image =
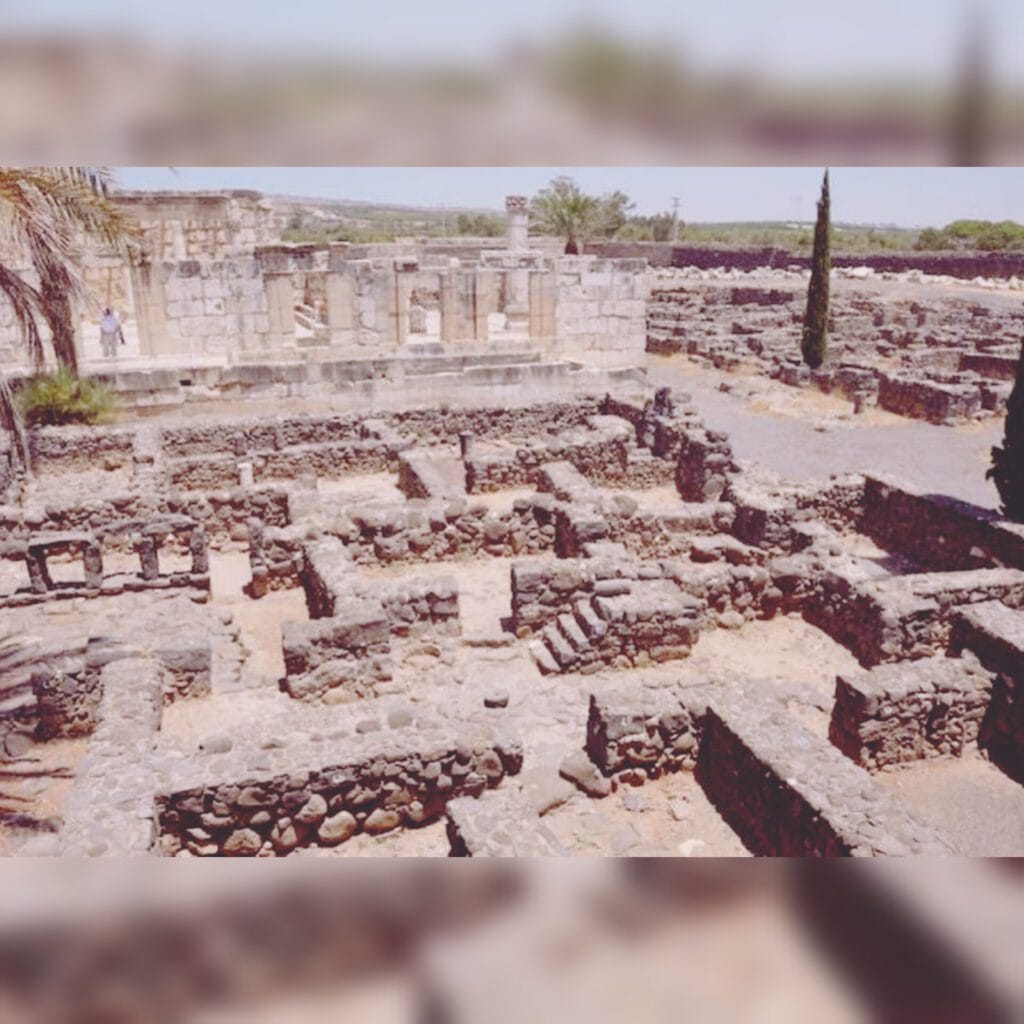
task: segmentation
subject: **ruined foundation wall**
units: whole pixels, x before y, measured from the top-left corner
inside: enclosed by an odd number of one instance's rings
[[[357,832],[378,833],[405,825],[415,827],[440,817],[448,801],[462,795],[477,795],[521,770],[522,752],[517,742],[495,737],[480,737],[474,742],[445,739],[407,737],[387,747],[364,745],[367,751],[311,771],[308,767],[323,756],[315,750],[292,750],[279,759],[296,765],[291,770],[261,778],[248,775],[243,762],[222,766],[220,778],[156,797],[160,852],[170,856],[184,848],[197,855],[251,856],[263,851],[282,855],[302,846],[335,846]]]
[[[987,511],[945,496],[927,495],[885,479],[871,476],[866,478],[862,509],[858,529],[887,549],[904,554],[926,570],[946,571],[990,567],[1000,565],[1024,569],[1024,526],[1001,520]]]

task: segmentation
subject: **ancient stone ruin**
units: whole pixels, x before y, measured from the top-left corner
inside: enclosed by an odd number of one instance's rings
[[[183,425],[95,428],[93,449],[116,453],[100,476],[73,461],[78,431],[41,430],[36,441],[37,492],[3,508],[6,616],[46,648],[21,700],[3,719],[8,750],[50,751],[71,772],[52,831],[24,844],[69,854],[268,855],[339,849],[378,836],[468,855],[571,852],[587,841],[586,806],[609,807],[608,853],[630,837],[627,804],[679,789],[675,810],[646,810],[673,851],[690,814],[716,817],[723,849],[790,855],[950,853],[978,843],[897,783],[919,775],[955,801],[959,776],[927,778],[935,766],[969,761],[998,783],[992,814],[1010,815],[1021,772],[1024,635],[1024,529],[958,502],[921,494],[897,481],[856,475],[796,486],[734,459],[727,437],[708,431],[684,394],[660,392],[496,408],[412,409],[368,419],[356,414],[210,419]],[[772,630],[820,646],[829,665],[787,681],[771,663]]]
[[[790,476],[738,455],[730,431],[711,427],[705,384],[670,388],[644,350],[689,358],[694,373],[749,364],[753,374],[941,424],[998,413],[1006,389],[1012,321],[954,303],[918,308],[839,289],[834,360],[810,375],[793,360],[799,288],[660,279],[641,259],[556,256],[528,248],[522,203],[511,197],[509,246],[461,254],[277,245],[252,194],[186,202],[134,199],[148,228],[150,262],[128,268],[124,294],[140,362],[106,372],[125,404],[115,425],[33,429],[29,476],[5,448],[0,463],[0,609],[31,654],[5,683],[0,738],[22,813],[0,827],[12,852],[77,855],[254,856],[376,854],[988,855],[1024,853],[1024,525],[880,470]]]

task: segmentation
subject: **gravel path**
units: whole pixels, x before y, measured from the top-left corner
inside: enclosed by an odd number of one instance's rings
[[[897,423],[869,424],[832,418],[820,423],[755,411],[742,398],[718,391],[705,375],[695,375],[688,367],[660,359],[649,361],[648,371],[652,380],[689,394],[708,427],[729,434],[736,457],[755,462],[794,479],[817,479],[850,472],[878,472],[895,476],[932,493],[951,495],[986,508],[995,508],[999,498],[993,485],[985,477],[991,446],[1002,437],[1003,426],[1001,418],[963,427],[951,428],[908,419]]]

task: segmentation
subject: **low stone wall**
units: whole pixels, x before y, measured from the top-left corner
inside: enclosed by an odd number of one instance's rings
[[[727,436],[718,432],[695,428],[684,433],[681,442],[676,471],[676,487],[684,501],[703,502],[712,502],[720,500],[727,488],[729,476],[734,470],[733,454]]]
[[[94,735],[110,702],[105,702],[106,667],[120,661],[145,662],[154,666],[146,674],[159,680],[162,705],[210,694],[212,661],[209,638],[186,638],[169,645],[155,644],[155,649],[144,652],[139,648],[98,638],[90,641],[84,648],[42,665],[31,676],[31,686],[36,700],[37,736],[42,739],[67,738]],[[111,699],[116,703],[123,699],[115,694]]]
[[[627,773],[631,779],[637,772],[643,777],[653,779],[670,772],[694,769],[706,710],[707,687],[695,687],[669,695],[633,691],[620,695],[606,694],[590,696],[585,749],[591,760],[607,777]]]
[[[539,639],[531,642],[533,654],[542,672],[593,672],[605,668],[623,669],[687,657],[698,636],[705,607],[703,600],[685,593],[669,579],[637,580],[605,580],[595,583],[593,597],[577,599],[570,613],[563,613],[541,631]]]
[[[747,271],[776,267],[810,269],[810,257],[775,247],[739,248],[714,247],[648,242],[593,242],[586,245],[585,252],[608,258],[644,258],[654,267],[693,267],[701,269],[732,269]],[[925,274],[949,276],[967,279],[978,277],[1024,277],[1024,254],[1016,252],[937,253],[912,252],[900,253],[857,253],[845,255],[840,252],[832,254],[833,267],[870,267],[879,272],[901,273],[910,270],[917,270]]]
[[[925,574],[878,579],[866,577],[855,568],[848,571],[825,571],[817,579],[803,606],[804,618],[847,647],[865,667],[938,654],[946,649],[957,609],[963,606],[998,599],[1014,607],[1024,606],[1024,572],[1009,569]]]
[[[357,597],[379,602],[387,618],[392,635],[398,637],[418,636],[427,633],[434,635],[458,635],[461,630],[459,610],[459,587],[456,579],[451,576],[430,578],[406,578],[394,581],[375,581],[372,585],[363,583],[354,590]]]
[[[245,542],[248,537],[248,519],[255,517],[269,526],[285,526],[291,521],[288,492],[280,488],[263,487],[189,495],[131,494],[58,504],[49,504],[43,509],[0,506],[0,535],[13,540],[27,540],[31,534],[42,531],[59,533],[76,531],[95,532],[102,535],[105,547],[131,550],[131,531],[135,524],[169,516],[184,516],[203,524],[209,543],[216,549],[234,542]]]
[[[949,497],[924,494],[909,487],[880,477],[868,476],[865,481],[862,508],[856,525],[859,531],[872,538],[882,547],[909,557],[924,569],[944,571],[992,567],[1000,565],[1024,569],[1024,525],[1009,522],[988,511]]]
[[[160,852],[170,856],[183,849],[200,856],[284,855],[302,846],[334,847],[358,832],[381,833],[399,827],[424,825],[442,815],[449,801],[460,796],[476,796],[522,770],[522,751],[518,742],[496,736],[481,736],[472,742],[454,738],[409,737],[394,740],[390,746],[363,744],[365,750],[310,771],[309,765],[319,763],[317,751],[271,751],[269,760],[280,762],[280,768],[255,775],[246,771],[246,755],[224,754],[216,771],[196,784],[178,785],[172,780],[170,792],[156,797],[156,815]]]
[[[386,692],[392,677],[390,623],[378,603],[354,600],[336,610],[331,617],[301,623],[285,622],[282,626],[282,643],[286,672],[281,686],[291,697],[303,700],[324,700],[338,702],[380,695]]]
[[[169,460],[166,473],[168,485],[174,489],[182,491],[201,491],[230,489],[240,485],[240,476],[238,462],[234,455],[211,454]]]
[[[465,468],[461,460],[451,455],[419,450],[413,450],[400,455],[398,463],[398,487],[408,499],[431,499],[448,500],[457,499],[466,495],[466,479]]]
[[[907,855],[949,855],[955,851],[938,834],[911,815],[875,784],[869,775],[829,744],[819,740],[783,714],[754,706],[740,708],[715,701],[705,716],[696,771],[698,781],[723,818],[753,853],[772,856]]]
[[[977,748],[979,730],[988,706],[993,679],[970,654],[963,659],[935,658],[879,667],[854,676],[839,675],[828,737],[840,750],[858,764],[873,771],[930,758],[958,757]]]
[[[480,438],[508,440],[534,438],[584,425],[587,418],[600,412],[601,400],[595,396],[582,396],[566,402],[555,401],[515,407],[446,408],[435,406],[377,413],[372,420],[385,441],[413,438],[421,444],[454,443],[460,433],[469,432]],[[349,413],[329,416],[304,416],[280,417],[273,420],[253,418],[166,428],[162,429],[162,449],[168,457],[190,457],[201,454],[227,453],[239,456],[277,451],[295,446],[351,443],[360,438],[366,419],[365,414]]]
[[[982,410],[982,397],[977,386],[962,384],[945,384],[879,374],[877,402],[880,408],[902,415],[935,423],[951,425],[976,419]]]
[[[957,369],[963,372],[973,372],[990,380],[1015,381],[1019,360],[1016,354],[1003,354],[976,352],[961,352]]]
[[[311,472],[321,479],[332,480],[351,475],[384,473],[394,470],[397,462],[397,446],[373,438],[337,443],[294,445],[281,450],[263,452],[251,458],[255,480],[295,479]]]
[[[995,677],[987,713],[982,724],[979,742],[989,757],[1013,778],[1024,785],[1024,614],[998,602],[978,604],[959,610],[955,618],[950,644],[954,652],[970,650]]]
[[[300,581],[305,593],[310,618],[315,620],[333,616],[348,606],[353,598],[379,604],[388,621],[392,635],[402,637],[430,632],[445,635],[459,634],[459,585],[453,576],[369,580],[360,579],[344,545],[335,537],[320,537],[302,543],[303,558]]]
[[[140,856],[150,852],[154,837],[154,815],[153,792],[157,779],[150,760],[156,731],[160,728],[163,685],[161,666],[152,659],[133,657],[110,662],[101,669],[99,687],[102,693],[97,722],[85,759],[77,766],[74,783],[65,808],[59,840],[61,856]]]
[[[649,512],[638,509],[634,499],[622,494],[602,504],[602,518],[606,526],[607,536],[614,538],[636,557],[654,559],[669,557],[688,556],[697,540],[722,534],[731,528],[734,517],[733,505],[718,502],[698,503],[680,503],[675,510],[667,512]]]
[[[551,551],[555,538],[554,503],[539,496],[531,499],[516,499],[511,514],[499,516],[489,511],[485,505],[469,503],[463,499],[446,502],[434,501],[420,505],[361,510],[351,509],[331,522],[329,530],[346,544],[353,561],[362,564],[391,564],[431,562],[491,555],[502,557]]]
[[[65,426],[35,428],[29,432],[29,451],[34,470],[38,472],[56,471],[93,470],[100,467],[111,469],[132,465],[134,449],[134,431],[130,428]]]
[[[268,591],[293,588],[301,585],[304,554],[303,545],[305,529],[298,527],[266,527],[260,519],[252,518],[247,522],[251,579],[244,589],[248,596],[255,598],[263,597]]]

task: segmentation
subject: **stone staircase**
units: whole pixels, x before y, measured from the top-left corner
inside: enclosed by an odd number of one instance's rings
[[[686,657],[699,632],[703,603],[665,579],[640,581],[607,580],[597,593],[576,599],[570,611],[559,613],[528,646],[542,674],[596,671],[601,668],[620,665],[622,657],[635,664],[638,656],[656,660]]]
[[[599,610],[600,606],[592,595],[577,599],[571,612],[563,612],[544,628],[536,639],[530,641],[529,648],[542,674],[554,674],[574,671],[582,662],[582,654],[589,649],[592,641],[599,641],[606,634],[608,627]]]

